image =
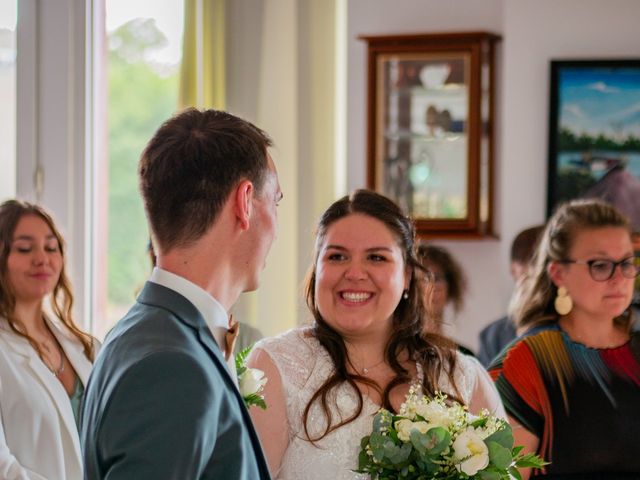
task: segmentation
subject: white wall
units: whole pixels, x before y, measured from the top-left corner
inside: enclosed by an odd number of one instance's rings
[[[305,321],[310,317],[301,293],[305,273],[311,258],[314,225],[320,214],[335,197],[333,150],[334,141],[333,120],[335,113],[335,27],[338,8],[336,1],[318,0],[244,0],[240,2],[228,2],[228,41],[229,48],[228,97],[227,108],[255,122],[272,136],[274,143],[272,150],[284,196],[279,211],[279,232],[268,258],[258,291],[243,295],[234,309],[235,317],[256,325],[267,335],[274,335]]]
[[[363,34],[377,34],[485,30],[501,34],[503,38],[497,53],[496,154],[495,230],[501,238],[476,241],[454,241],[438,242],[450,249],[463,265],[469,278],[470,289],[465,308],[457,320],[457,338],[474,349],[477,345],[477,333],[487,323],[503,314],[512,289],[508,271],[509,246],[514,235],[523,228],[544,221],[546,204],[548,94],[549,86],[549,59],[582,58],[640,57],[640,2],[633,0],[459,0],[454,2],[441,0],[349,0],[348,5],[348,99],[349,124],[348,137],[348,184],[350,189],[365,186],[366,47],[356,37]]]

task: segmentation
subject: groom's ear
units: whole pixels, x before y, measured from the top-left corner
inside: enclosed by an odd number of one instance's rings
[[[247,180],[242,180],[238,185],[233,193],[234,197],[234,210],[238,224],[242,230],[247,230],[249,227],[249,222],[251,214],[252,200],[255,193],[255,190],[251,181]]]

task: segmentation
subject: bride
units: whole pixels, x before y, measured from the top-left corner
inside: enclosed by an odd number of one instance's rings
[[[279,479],[355,479],[368,477],[356,473],[361,438],[371,433],[373,415],[382,407],[397,412],[412,384],[420,384],[428,396],[440,391],[467,405],[473,414],[485,407],[498,416],[505,416],[503,407],[487,373],[475,359],[456,352],[453,343],[435,334],[421,335],[425,313],[422,298],[425,274],[414,254],[414,233],[412,223],[392,201],[374,192],[359,190],[333,203],[321,218],[317,231],[315,260],[306,285],[307,302],[315,320],[311,326],[291,330],[277,337],[261,340],[253,350],[248,365],[264,371],[268,380],[265,389],[266,410],[252,409],[251,413],[268,460],[272,477]]]

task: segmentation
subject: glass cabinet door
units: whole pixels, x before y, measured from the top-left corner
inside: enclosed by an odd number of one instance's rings
[[[369,43],[369,105],[368,186],[390,197],[415,219],[420,234],[432,236],[482,236],[491,234],[491,70],[494,42],[499,38],[491,34],[449,34],[433,35],[378,37],[363,37]]]

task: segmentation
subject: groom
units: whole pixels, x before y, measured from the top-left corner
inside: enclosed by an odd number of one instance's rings
[[[224,361],[228,312],[241,292],[254,290],[277,230],[276,207],[282,196],[275,167],[267,149],[272,144],[267,134],[250,123],[222,111],[188,109],[165,122],[148,144],[139,163],[140,186],[157,256],[157,265],[135,304],[109,335],[96,361],[85,392],[81,430],[86,479],[212,479],[269,479],[268,469],[258,439],[240,395]]]

